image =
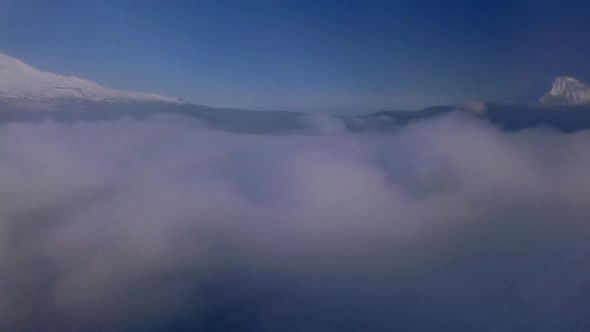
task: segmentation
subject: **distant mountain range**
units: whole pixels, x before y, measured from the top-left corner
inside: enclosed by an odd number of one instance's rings
[[[179,103],[185,103],[178,98],[165,97],[154,94],[124,91],[104,87],[92,82],[75,77],[69,77],[41,71],[30,66],[19,60],[4,54],[0,52],[0,99],[14,101],[32,101],[57,104],[61,103],[82,101],[107,102],[139,102],[143,103],[150,102]]]
[[[117,90],[75,77],[68,77],[38,70],[13,57],[0,53],[0,122],[37,121],[49,118],[58,121],[94,121],[114,119],[127,116],[139,118],[165,114],[176,114],[201,119],[211,126],[219,129],[244,132],[267,133],[299,132],[313,130],[323,123],[313,120],[318,117],[328,117],[296,112],[271,112],[216,108],[188,103],[180,98],[166,97],[155,94]],[[329,121],[339,122],[342,128],[357,132],[393,131],[411,122],[457,112],[467,113],[508,130],[516,130],[538,126],[546,126],[569,132],[590,128],[590,87],[572,77],[557,77],[550,91],[535,102],[524,104],[479,103],[456,106],[441,106],[429,107],[419,111],[386,111],[363,115],[330,116]]]
[[[581,82],[571,77],[558,77],[553,81],[553,85],[550,92],[544,96],[540,98],[540,102],[544,104],[555,105],[586,105],[590,104],[590,88]]]

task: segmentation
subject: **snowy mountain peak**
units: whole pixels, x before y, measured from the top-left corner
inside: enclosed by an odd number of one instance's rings
[[[41,71],[17,59],[0,52],[0,100],[29,100],[56,103],[74,100],[84,100],[106,102],[151,102],[184,103],[181,99],[168,97],[147,93],[123,91],[101,86],[95,83],[75,77],[69,77]]]
[[[581,105],[590,104],[590,88],[580,81],[572,77],[562,76],[554,79],[551,91],[547,94],[540,98],[540,102],[547,104],[572,105]]]

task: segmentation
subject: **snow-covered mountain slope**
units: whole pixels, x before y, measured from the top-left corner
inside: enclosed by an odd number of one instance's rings
[[[571,77],[557,77],[553,82],[552,88],[550,92],[539,99],[541,103],[553,105],[586,105],[590,104],[590,88],[583,83],[576,79]]]
[[[78,100],[104,102],[153,102],[176,103],[184,103],[181,99],[166,97],[154,94],[117,90],[102,86],[92,82],[75,77],[67,77],[38,70],[13,57],[0,53],[0,100],[21,100],[59,103]]]

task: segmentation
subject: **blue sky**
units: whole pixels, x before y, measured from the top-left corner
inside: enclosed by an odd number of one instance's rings
[[[263,0],[256,1],[104,0],[0,0],[0,50],[43,70],[82,77],[115,88],[153,92],[187,99],[193,102],[215,106],[281,110],[292,109],[345,112],[390,109],[416,109],[424,106],[470,100],[508,100],[542,94],[556,75],[570,75],[586,81],[590,81],[590,19],[590,1],[496,0],[381,1]]]

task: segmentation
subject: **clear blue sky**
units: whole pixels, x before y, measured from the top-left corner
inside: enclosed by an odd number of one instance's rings
[[[112,0],[0,0],[0,50],[43,70],[82,77],[111,87],[152,92],[184,98],[196,103],[243,108],[363,111],[382,109],[415,109],[423,106],[466,100],[505,100],[545,92],[554,76],[566,74],[590,81],[590,1],[492,0],[373,1],[271,0],[248,1]]]

